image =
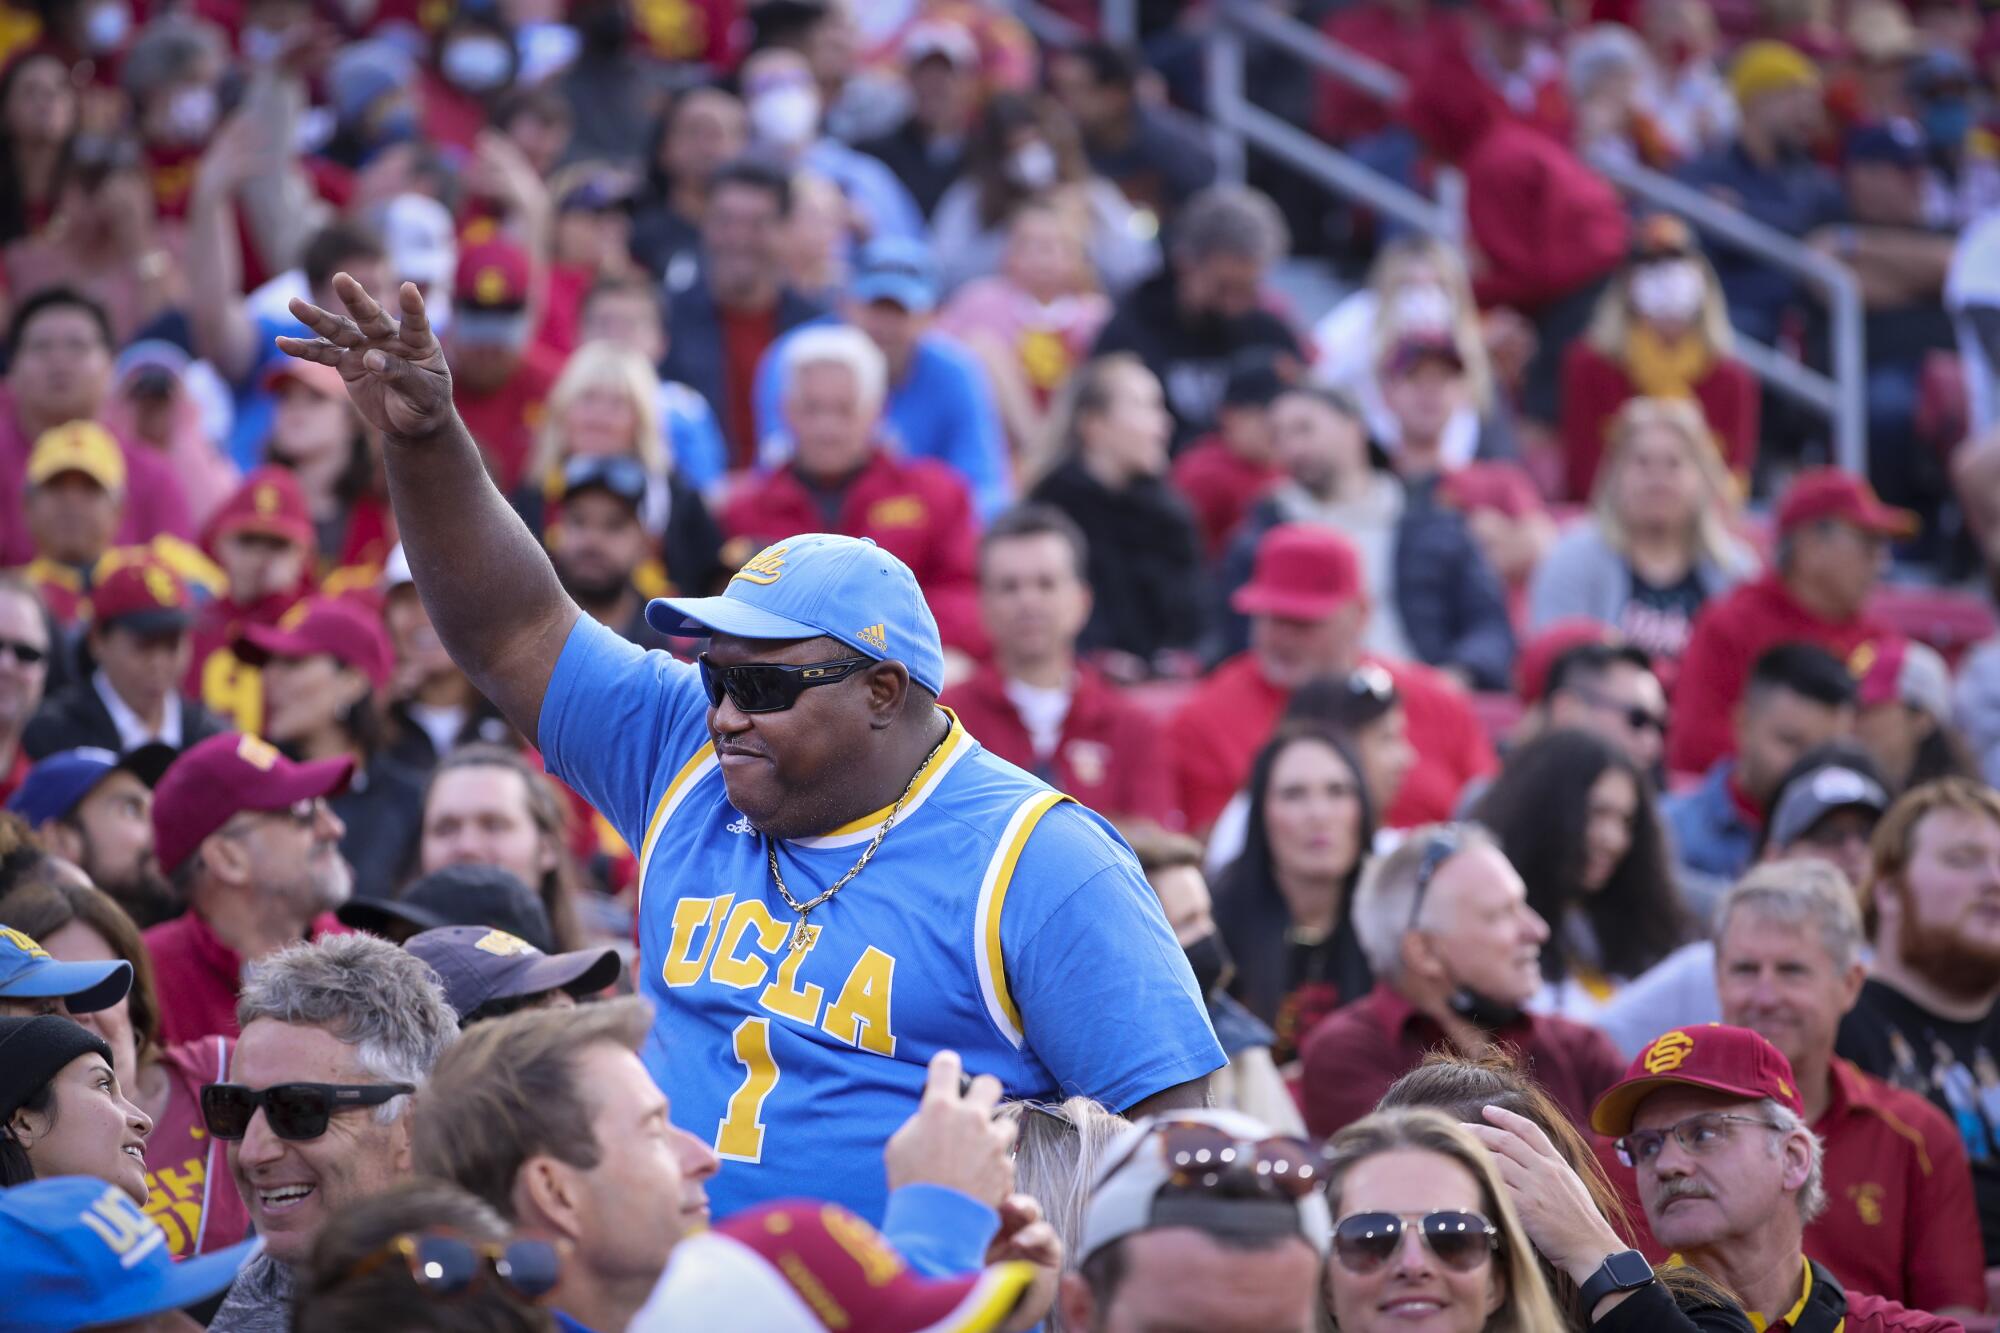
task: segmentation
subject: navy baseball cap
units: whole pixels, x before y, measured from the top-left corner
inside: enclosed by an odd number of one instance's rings
[[[870,658],[903,663],[913,680],[935,694],[942,694],[943,650],[938,626],[908,565],[868,539],[815,532],[791,537],[770,545],[746,562],[719,596],[657,599],[648,604],[646,616],[653,628],[666,635],[726,634],[752,639],[783,641],[829,636]]]
[[[27,934],[0,923],[0,999],[63,999],[71,1014],[96,1012],[110,1007],[126,996],[132,984],[132,964],[123,960],[99,962],[58,962]]]
[[[913,313],[928,313],[936,307],[939,297],[939,277],[928,245],[906,237],[881,237],[863,245],[853,260],[853,275],[849,284],[849,297],[860,302],[890,301]]]
[[[480,864],[460,864],[443,867],[411,883],[398,898],[354,898],[336,910],[343,925],[398,939],[397,924],[420,932],[450,926],[469,926],[505,931],[546,952],[554,949],[553,932],[547,910],[534,890],[503,868]]]
[[[445,927],[423,931],[405,942],[404,948],[430,966],[443,982],[446,998],[461,1020],[488,1003],[562,989],[579,998],[604,990],[616,982],[623,967],[616,949],[581,950],[550,955],[509,932],[474,925]]]
[[[75,1329],[130,1322],[200,1304],[224,1292],[263,1242],[252,1240],[176,1263],[165,1231],[119,1187],[94,1178],[72,1176],[38,1180],[0,1191],[0,1290],[6,1291],[5,1327],[12,1333],[65,1333]]]
[[[22,817],[33,828],[66,816],[110,773],[122,769],[132,773],[149,787],[155,783],[175,753],[169,746],[148,745],[123,756],[101,747],[80,747],[51,754],[34,765],[22,785],[7,802],[5,809]]]

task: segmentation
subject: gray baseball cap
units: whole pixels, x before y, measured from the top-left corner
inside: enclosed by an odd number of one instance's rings
[[[1768,842],[1774,848],[1784,848],[1800,839],[1827,816],[1842,809],[1860,808],[1879,818],[1889,806],[1889,796],[1878,782],[1855,769],[1839,763],[1831,763],[1799,776],[1787,785],[1769,821]]]

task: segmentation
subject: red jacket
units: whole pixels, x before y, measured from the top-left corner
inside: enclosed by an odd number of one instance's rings
[[[560,354],[537,341],[528,346],[514,372],[494,391],[483,393],[471,391],[462,381],[454,385],[454,400],[464,425],[479,447],[502,492],[511,495],[524,476],[545,407],[545,401],[564,363]]]
[[[1627,401],[1640,395],[1622,366],[1580,338],[1569,346],[1563,357],[1559,412],[1568,499],[1576,503],[1589,503],[1603,454],[1611,420]],[[1694,394],[1732,472],[1746,481],[1754,465],[1758,443],[1760,391],[1756,378],[1738,361],[1721,357],[1694,386]]]
[[[1170,476],[1173,485],[1189,503],[1195,513],[1207,555],[1212,561],[1221,557],[1232,534],[1250,505],[1286,474],[1275,465],[1260,465],[1247,461],[1229,449],[1218,435],[1199,440],[1175,459]]]
[[[1157,723],[1096,670],[1079,663],[1070,706],[1053,753],[1047,760],[1038,759],[1026,728],[1005,690],[1005,681],[996,667],[982,666],[970,679],[946,692],[942,700],[986,749],[1039,777],[1110,819],[1133,818],[1168,823],[1173,807],[1172,784]]]
[[[1775,571],[1709,602],[1696,619],[1676,682],[1668,740],[1667,763],[1673,772],[1704,773],[1718,760],[1734,753],[1732,712],[1743,691],[1755,660],[1767,649],[1788,641],[1817,643],[1844,661],[1862,644],[1891,635],[1887,627],[1865,614],[1838,624],[1823,620],[1798,603]]]
[[[1514,118],[1462,50],[1442,48],[1412,91],[1406,110],[1413,128],[1436,158],[1458,165],[1466,178],[1469,239],[1479,261],[1474,270],[1476,296],[1482,305],[1509,305],[1531,313],[1572,294],[1612,272],[1626,255],[1628,232],[1627,214],[1618,193],[1570,150],[1546,132]]]
[[[1847,1061],[1836,1059],[1831,1066],[1829,1106],[1812,1127],[1824,1140],[1824,1180],[1830,1206],[1805,1232],[1804,1251],[1834,1274],[1849,1294],[1868,1293],[1924,1311],[1949,1307],[1984,1308],[1986,1296],[1981,1251],[1967,1239],[1979,1234],[1979,1222],[1966,1150],[1956,1129],[1929,1100],[1866,1074]]]
[[[236,1008],[245,962],[192,907],[181,915],[144,931],[142,938],[153,964],[161,1004],[159,1041],[166,1046],[213,1036],[235,1037],[239,1033]],[[351,932],[329,912],[313,921],[309,938]]]
[[[1279,719],[1290,695],[1265,679],[1253,652],[1245,652],[1219,665],[1180,708],[1170,728],[1170,749],[1180,811],[1188,829],[1204,833],[1248,777],[1252,761]],[[1450,819],[1464,784],[1499,767],[1493,747],[1460,689],[1434,670],[1417,664],[1370,659],[1391,673],[1402,696],[1410,743],[1418,756],[1384,822],[1396,828]]]
[[[1448,14],[1430,12],[1414,19],[1404,18],[1387,5],[1357,4],[1340,7],[1326,18],[1320,28],[1331,39],[1413,80],[1419,75],[1429,52],[1442,42],[1457,40],[1456,26]],[[1394,124],[1394,106],[1329,75],[1319,75],[1316,80],[1314,126],[1321,137],[1337,144],[1378,133]]]
[[[943,643],[980,656],[986,642],[977,607],[976,566],[977,521],[966,485],[947,465],[928,459],[902,459],[879,448],[846,488],[836,520],[830,529],[818,503],[789,464],[765,477],[749,479],[728,501],[721,518],[726,535],[761,545],[795,534],[830,530],[843,535],[870,538],[910,566],[939,625]]]

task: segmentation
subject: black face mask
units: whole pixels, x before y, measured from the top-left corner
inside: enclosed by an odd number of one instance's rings
[[[1494,1031],[1521,1021],[1524,1011],[1517,1006],[1498,1000],[1466,987],[1461,987],[1449,997],[1448,1003],[1453,1012],[1485,1031]]]
[[[1183,948],[1198,985],[1205,996],[1215,994],[1225,989],[1234,977],[1234,963],[1218,932],[1213,931]]]

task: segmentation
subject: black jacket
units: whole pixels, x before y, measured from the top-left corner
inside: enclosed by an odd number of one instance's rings
[[[421,827],[425,776],[384,755],[378,755],[356,773],[348,789],[330,798],[329,806],[347,827],[339,848],[353,871],[353,891],[355,898],[387,898],[395,896],[403,874],[414,862]]]
[[[941,152],[935,151],[914,117],[908,117],[895,129],[877,139],[858,145],[859,149],[883,162],[905,186],[927,220],[931,217],[944,193],[963,173],[967,155],[966,143],[962,139]]]
[[[1089,546],[1088,572],[1095,605],[1078,644],[1084,651],[1114,649],[1150,661],[1163,650],[1195,648],[1203,627],[1201,544],[1196,522],[1185,500],[1162,478],[1141,478],[1117,493],[1107,489],[1074,458],[1064,461],[1035,487],[1030,498],[1062,510],[1084,530]]]
[[[89,679],[84,677],[46,698],[23,732],[22,747],[32,760],[39,760],[51,754],[78,747],[97,747],[116,752],[124,750],[115,722]],[[231,729],[228,723],[189,698],[181,696],[182,749]]]
[[[725,377],[726,352],[720,311],[704,277],[672,298],[669,319],[670,346],[662,370],[664,378],[687,385],[703,395],[713,410],[734,458],[739,441],[754,439],[755,422],[738,423],[732,417]],[[787,287],[781,290],[777,304],[774,337],[823,314],[822,308]]]
[[[1244,348],[1266,348],[1304,362],[1304,351],[1292,328],[1277,316],[1261,309],[1231,320],[1208,316],[1190,319],[1179,309],[1174,271],[1170,268],[1134,290],[1120,301],[1099,337],[1093,355],[1124,351],[1137,355],[1160,380],[1176,423],[1175,448],[1216,428],[1216,420],[1231,361]]]

